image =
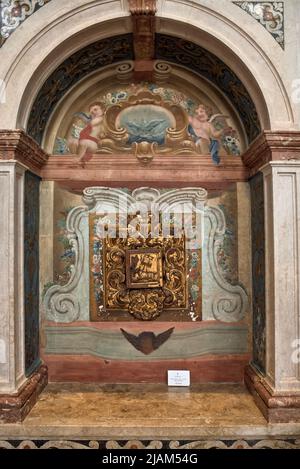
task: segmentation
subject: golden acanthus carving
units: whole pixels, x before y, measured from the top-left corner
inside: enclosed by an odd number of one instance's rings
[[[163,310],[172,310],[186,309],[188,300],[187,289],[185,242],[184,236],[177,238],[173,236],[152,238],[145,238],[141,237],[129,237],[125,239],[108,237],[104,241],[104,274],[105,308],[109,311],[127,311],[138,319],[147,320],[154,319],[160,315]],[[134,255],[144,257],[152,253],[153,259],[155,252],[159,252],[157,264],[161,263],[162,272],[158,272],[158,283],[153,282],[143,283],[143,277],[139,288],[130,288],[129,276],[131,267],[128,263],[129,253]]]

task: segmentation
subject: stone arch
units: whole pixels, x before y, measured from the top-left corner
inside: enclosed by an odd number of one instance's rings
[[[6,84],[6,93],[7,99],[0,117],[0,127],[10,129],[17,128],[26,128],[30,110],[38,91],[44,82],[58,65],[73,53],[96,40],[114,35],[131,33],[131,25],[126,5],[120,1],[106,1],[94,3],[78,0],[63,3],[53,0],[29,18],[4,44],[1,52],[5,54],[10,50],[10,58],[1,67],[0,72]],[[284,52],[279,48],[275,50],[273,38],[258,24],[245,18],[244,12],[229,2],[221,1],[212,9],[207,0],[202,0],[196,3],[187,0],[179,1],[173,0],[167,1],[159,0],[158,5],[157,31],[162,34],[176,35],[205,47],[219,57],[226,57],[226,62],[237,75],[241,77],[257,109],[263,129],[296,129],[292,106],[288,97],[284,79],[276,69]],[[250,36],[250,29],[254,38]]]

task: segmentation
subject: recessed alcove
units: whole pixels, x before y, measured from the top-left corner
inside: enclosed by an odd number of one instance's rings
[[[285,53],[267,31],[233,2],[228,2],[228,11],[209,7],[209,1],[158,2],[158,14],[136,14],[136,2],[113,2],[115,10],[104,12],[105,2],[78,2],[76,11],[65,1],[59,17],[52,1],[39,11],[52,13],[38,35],[30,35],[24,24],[2,47],[16,43],[17,56],[7,60],[7,101],[0,116],[10,130],[0,131],[1,191],[8,230],[3,230],[3,247],[12,255],[1,269],[7,296],[3,334],[0,338],[0,391],[0,410],[11,423],[25,418],[49,378],[49,385],[26,424],[11,431],[31,437],[37,436],[43,419],[46,439],[50,434],[62,437],[71,425],[78,438],[83,424],[86,438],[96,433],[118,439],[127,432],[129,438],[145,438],[151,434],[164,438],[202,438],[222,432],[224,437],[261,436],[277,431],[266,424],[242,382],[244,378],[264,416],[272,421],[299,418],[299,371],[295,363],[287,358],[287,341],[298,338],[296,294],[297,262],[286,267],[288,244],[297,255],[297,200],[299,137],[295,131],[297,114],[285,88],[290,78],[277,63]],[[180,390],[167,387],[167,370],[190,370],[192,387]],[[287,305],[286,320],[277,311],[283,297]],[[142,230],[156,219],[154,237]],[[17,41],[23,27],[28,42]],[[164,220],[169,219],[170,233],[164,232]],[[250,21],[257,26],[250,36]],[[37,32],[34,15],[29,19]],[[78,410],[84,398],[86,409]],[[278,274],[276,264],[285,265]],[[143,430],[135,431],[142,421]],[[149,396],[149,408],[143,404]],[[280,232],[280,246],[275,235]]]
[[[250,272],[247,266],[250,254],[250,211],[248,171],[241,158],[249,139],[240,114],[226,95],[206,78],[198,75],[177,64],[156,64],[156,81],[130,81],[131,61],[118,65],[109,65],[84,77],[70,89],[56,105],[44,130],[43,145],[51,155],[42,169],[41,204],[41,245],[50,255],[41,257],[42,321],[42,355],[48,366],[50,381],[140,382],[165,383],[167,368],[190,369],[193,382],[240,382],[243,378],[243,369],[249,358],[249,335],[251,296]],[[142,290],[128,287],[131,267],[126,265],[128,254],[133,247],[136,260],[139,248],[146,251],[153,247],[160,253],[161,283],[153,289],[145,282]],[[162,236],[161,224],[168,210],[172,212],[177,203],[189,205],[194,224],[192,228],[200,240],[197,248],[188,247],[183,212],[181,214],[182,240]],[[139,233],[135,241],[130,238],[127,211],[133,210],[131,219],[140,215],[140,210],[146,207],[148,220],[155,205],[160,227],[154,238],[151,234],[145,238]],[[114,226],[118,231],[121,215],[119,206],[126,210],[126,240],[108,234],[106,239],[99,238],[100,224],[110,231]],[[83,140],[88,143],[84,155],[79,159]],[[95,139],[93,122],[98,133]],[[199,215],[201,224],[194,222]]]

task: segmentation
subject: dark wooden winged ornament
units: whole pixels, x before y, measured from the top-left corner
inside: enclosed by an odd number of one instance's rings
[[[173,327],[157,335],[152,332],[146,331],[141,333],[137,336],[128,332],[121,328],[120,330],[126,339],[132,344],[134,348],[146,355],[151,354],[155,350],[156,350],[164,343],[168,340],[172,333],[175,327]]]

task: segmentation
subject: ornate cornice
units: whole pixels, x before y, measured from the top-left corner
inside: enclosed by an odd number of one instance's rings
[[[257,173],[263,166],[271,161],[281,161],[300,160],[300,131],[265,131],[258,136],[247,150],[242,157],[242,159],[246,167],[249,168],[251,176]]]
[[[35,141],[22,130],[0,130],[0,160],[17,160],[33,172],[39,174],[41,169],[48,159],[48,154],[44,151],[41,148]]]
[[[234,157],[227,157],[226,166],[219,168],[218,172],[212,167],[210,157],[193,158],[182,162],[181,157],[156,157],[158,162],[150,164],[149,171],[145,172],[145,168],[141,167],[143,173],[134,178],[131,170],[137,170],[136,160],[132,156],[116,155],[110,157],[97,155],[87,166],[87,170],[82,172],[81,183],[89,184],[97,178],[94,172],[100,166],[109,168],[111,182],[118,183],[127,178],[135,186],[140,178],[156,183],[164,181],[168,185],[173,179],[173,172],[180,170],[182,177],[177,182],[181,185],[187,176],[191,177],[190,171],[197,173],[197,179],[202,174],[201,183],[206,181],[208,185],[221,183],[221,179],[227,183],[239,180],[247,180],[247,176],[254,176],[263,166],[272,161],[300,161],[300,131],[265,131],[259,135],[242,156],[242,162]],[[74,162],[70,156],[51,157],[29,136],[22,130],[0,130],[0,160],[17,160],[33,172],[47,179],[59,180],[66,183],[73,175],[75,186],[78,185],[76,170],[74,174]],[[66,179],[66,171],[70,173]]]

